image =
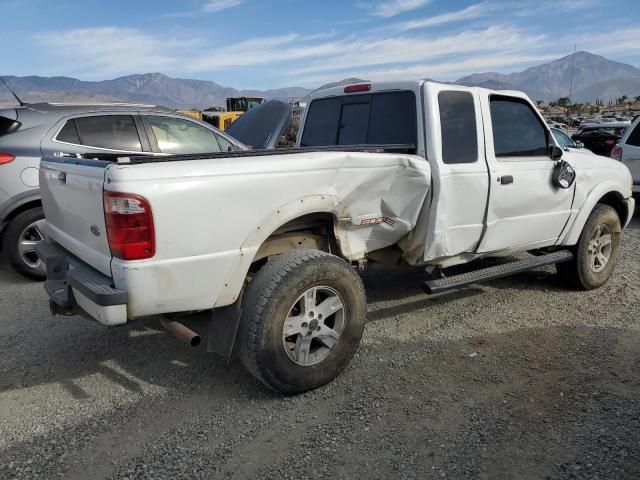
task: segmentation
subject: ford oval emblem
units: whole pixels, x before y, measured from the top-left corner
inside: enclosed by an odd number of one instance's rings
[[[90,227],[90,231],[96,236],[100,236],[100,230],[98,226],[94,224]]]

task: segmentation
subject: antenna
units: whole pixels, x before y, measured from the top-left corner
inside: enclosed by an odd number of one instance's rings
[[[574,44],[574,51],[572,67],[570,81],[570,85],[569,98],[571,104],[572,102],[572,96],[573,80],[574,76],[575,64],[577,50],[577,46],[578,45]]]
[[[8,84],[3,77],[0,77],[0,80],[2,80],[2,82],[21,106],[25,106],[26,105],[17,95],[11,88]]]

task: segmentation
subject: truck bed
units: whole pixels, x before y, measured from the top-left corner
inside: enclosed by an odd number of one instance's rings
[[[393,245],[414,228],[431,182],[430,165],[424,158],[396,151],[412,149],[411,145],[360,146],[231,152],[218,154],[157,157],[91,158],[59,157],[43,158],[40,171],[45,213],[50,238],[103,275],[112,278],[115,289],[130,292],[127,308],[129,318],[155,314],[208,309],[232,304],[238,295],[251,262],[263,242],[283,225],[305,216],[318,214],[332,216],[333,234],[345,258],[354,261],[365,258],[366,253]],[[133,194],[147,200],[153,215],[156,254],[151,259],[127,261],[112,255],[107,240],[103,199],[104,192]]]
[[[416,145],[410,144],[386,144],[384,145],[361,145],[314,147],[293,147],[281,149],[246,150],[227,152],[216,152],[200,154],[166,155],[161,156],[155,155],[147,155],[125,156],[106,153],[102,154],[90,153],[78,158],[78,162],[74,162],[74,157],[55,157],[64,159],[64,163],[79,163],[87,165],[87,160],[93,160],[97,162],[92,165],[97,166],[105,165],[101,162],[132,164],[159,163],[166,162],[231,158],[274,156],[304,153],[327,152],[354,152],[377,153],[395,153],[414,154],[416,150]],[[55,159],[47,158],[47,161],[56,161]]]

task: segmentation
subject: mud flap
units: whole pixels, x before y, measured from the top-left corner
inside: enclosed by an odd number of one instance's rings
[[[216,353],[222,356],[228,361],[230,360],[234,345],[236,336],[240,321],[242,308],[241,308],[244,291],[243,289],[238,298],[234,304],[213,310],[211,314],[208,339],[207,344],[207,352],[212,353]]]

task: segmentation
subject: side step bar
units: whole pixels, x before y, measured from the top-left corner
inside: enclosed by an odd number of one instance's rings
[[[434,294],[482,282],[501,278],[540,267],[572,260],[574,256],[569,250],[562,250],[556,252],[507,263],[445,278],[425,281],[422,285],[424,291],[428,294]]]

